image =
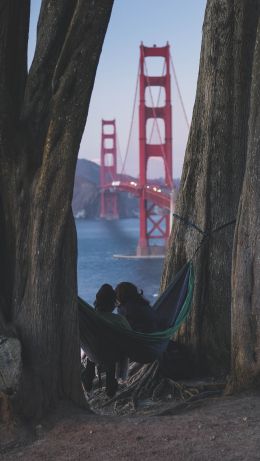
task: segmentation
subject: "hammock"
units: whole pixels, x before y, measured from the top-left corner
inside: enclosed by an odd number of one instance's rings
[[[159,297],[152,307],[156,312],[157,316],[157,321],[160,331],[152,333],[141,333],[130,330],[120,326],[105,318],[96,311],[89,304],[78,296],[79,318],[79,323],[81,346],[91,360],[97,364],[102,365],[118,361],[126,355],[130,360],[141,363],[149,363],[160,358],[167,347],[170,339],[184,321],[189,313],[191,305],[194,282],[194,277],[192,263],[188,262],[177,274],[173,280],[166,289]]]

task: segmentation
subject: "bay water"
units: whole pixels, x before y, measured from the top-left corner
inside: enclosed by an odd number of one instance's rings
[[[126,255],[134,255],[136,251],[139,235],[139,219],[126,219],[113,221],[97,220],[76,220],[77,233],[78,237],[78,292],[81,297],[91,304],[93,304],[96,293],[102,284],[108,283],[115,287],[119,282],[126,281],[132,282],[139,288],[143,289],[145,297],[153,304],[158,294],[163,265],[163,259],[119,259],[114,257],[115,254]]]

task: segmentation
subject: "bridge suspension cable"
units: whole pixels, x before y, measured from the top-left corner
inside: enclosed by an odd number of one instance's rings
[[[116,132],[116,139],[117,151],[119,155],[121,165],[121,169],[123,164],[123,159],[122,157],[120,145],[119,140],[118,134]]]
[[[127,143],[126,149],[123,162],[122,161],[122,165],[121,174],[125,173],[124,172],[127,158],[129,152],[130,144],[133,128],[134,117],[138,90],[139,84],[140,64],[139,62],[137,76],[136,81],[134,97],[134,101],[132,111],[130,127]]]
[[[146,61],[144,60],[145,71],[146,73],[149,86],[149,92],[151,100],[152,110],[154,117],[153,123],[149,137],[149,143],[151,143],[155,128],[159,137],[160,145],[161,152],[165,161],[166,169],[169,177],[169,169],[168,165],[166,161],[166,155],[164,150],[163,145],[162,139],[158,122],[155,112],[155,108],[159,105],[160,100],[162,91],[161,85],[159,91],[157,98],[157,106],[155,106],[154,99],[149,81],[148,69],[147,68]],[[121,155],[120,148],[118,149],[120,157],[122,163],[122,167],[120,173],[121,174],[125,173],[126,164],[129,153],[131,141],[133,130],[135,111],[137,100],[139,83],[140,67],[140,62],[139,62],[136,81],[134,96],[134,100],[132,110],[130,127],[124,157]],[[190,125],[178,81],[177,75],[171,54],[170,56],[170,61],[172,72],[173,77],[176,85],[177,91],[184,117],[186,126],[189,131]],[[166,63],[164,62],[162,73],[164,75]],[[117,138],[117,143],[119,147],[119,142]],[[173,188],[173,181],[172,186]]]
[[[172,70],[172,71],[176,85],[177,90],[180,101],[184,116],[188,131],[189,131],[190,127],[190,124],[188,119],[187,112],[186,112],[183,100],[178,82],[177,76],[174,64],[173,63],[172,57],[170,54],[170,59]]]

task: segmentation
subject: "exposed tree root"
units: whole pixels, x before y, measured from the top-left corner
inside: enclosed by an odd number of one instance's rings
[[[196,406],[198,401],[210,397],[222,394],[225,384],[222,382],[216,382],[211,380],[191,382],[186,381],[185,383],[168,378],[163,375],[158,362],[157,361],[150,364],[142,365],[134,363],[130,365],[130,375],[126,384],[124,384],[113,398],[107,399],[104,393],[101,389],[97,389],[98,382],[96,380],[96,390],[90,401],[90,406],[95,410],[99,412],[108,411],[112,411],[117,414],[130,414],[138,411],[161,415],[174,414],[187,409],[187,410]],[[162,402],[162,407],[159,403]]]
[[[217,390],[213,391],[210,391],[200,392],[196,395],[194,395],[186,400],[187,401],[181,401],[180,403],[169,406],[165,409],[156,411],[156,416],[166,416],[179,414],[183,412],[184,411],[192,410],[202,405],[202,401],[207,398],[207,399],[219,397],[221,394],[222,396],[222,390]]]
[[[100,408],[110,407],[113,405],[114,412],[118,414],[134,413],[143,401],[149,399],[151,403],[161,400],[165,400],[166,397],[174,400],[176,405],[176,401],[182,400],[183,402],[190,401],[200,395],[199,389],[195,387],[175,381],[162,375],[159,367],[159,363],[157,362],[140,367],[136,367],[136,372],[129,378],[126,386],[111,399],[102,404]]]

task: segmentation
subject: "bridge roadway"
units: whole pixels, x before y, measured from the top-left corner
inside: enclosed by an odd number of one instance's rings
[[[152,185],[146,185],[142,187],[135,181],[124,182],[119,180],[115,180],[110,183],[108,183],[101,188],[104,190],[117,191],[115,190],[123,191],[131,193],[135,196],[140,197],[143,192],[145,200],[149,200],[159,207],[164,208],[170,210],[171,208],[171,191],[167,192],[162,190],[160,186]]]

